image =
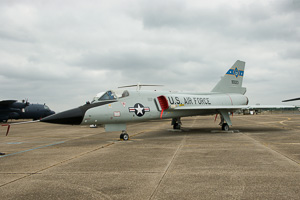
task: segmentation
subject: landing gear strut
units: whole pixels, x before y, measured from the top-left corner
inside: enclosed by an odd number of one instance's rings
[[[172,118],[172,122],[171,125],[173,125],[173,129],[181,129],[181,124],[182,126],[181,119],[179,118]]]
[[[120,135],[120,139],[125,141],[129,140],[129,136],[126,131],[123,130],[121,134]]]
[[[222,128],[222,130],[227,131],[229,131],[229,126],[225,121],[223,115],[220,115],[221,119],[220,123],[219,124]]]

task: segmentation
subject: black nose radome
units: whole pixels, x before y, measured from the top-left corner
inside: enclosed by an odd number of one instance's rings
[[[116,100],[112,100],[112,101],[99,102],[91,104],[86,104],[77,108],[72,109],[59,113],[46,117],[40,120],[42,122],[52,123],[59,124],[78,125],[80,125],[83,120],[85,114],[87,110],[96,107],[101,106],[112,103],[116,102]]]
[[[59,124],[78,125],[82,122],[84,115],[83,111],[79,108],[73,108],[75,109],[68,110],[60,113],[54,114],[50,116],[43,118],[39,121],[43,122]]]

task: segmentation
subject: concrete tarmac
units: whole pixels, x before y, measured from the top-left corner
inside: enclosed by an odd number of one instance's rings
[[[214,122],[214,116],[203,116],[183,118],[182,131],[172,131],[169,120],[162,120],[132,124],[128,125],[128,132],[131,137],[129,141],[119,141],[120,132],[105,133],[103,128],[90,128],[86,126],[69,126],[40,123],[16,125],[11,127],[9,135],[5,137],[6,127],[1,127],[0,144],[0,152],[6,153],[0,157],[0,199],[141,199],[300,199],[300,115],[294,114],[234,116],[232,120],[234,124],[228,132],[219,131],[218,122]]]

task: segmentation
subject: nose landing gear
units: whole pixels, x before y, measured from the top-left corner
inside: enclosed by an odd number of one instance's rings
[[[125,141],[129,140],[129,136],[126,131],[122,131],[122,133],[120,135],[120,139]]]

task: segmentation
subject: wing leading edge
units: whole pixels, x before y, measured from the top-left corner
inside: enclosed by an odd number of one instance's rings
[[[292,99],[284,100],[281,102],[287,102],[300,100],[300,98],[296,98]]]

